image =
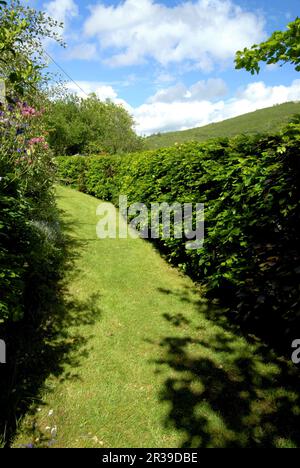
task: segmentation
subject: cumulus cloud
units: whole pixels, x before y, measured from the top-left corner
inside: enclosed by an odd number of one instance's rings
[[[77,86],[74,82],[69,82],[65,83],[66,88],[72,93],[77,95],[82,98],[86,98],[90,94],[94,93],[101,101],[110,100],[116,104],[123,105],[128,111],[132,113],[133,109],[126,101],[118,97],[117,93],[112,86],[101,82],[93,81],[77,81]]]
[[[153,96],[148,99],[148,102],[151,103],[159,102],[164,103],[170,103],[176,101],[180,101],[184,99],[187,92],[187,89],[184,84],[180,83],[165,89],[160,90]]]
[[[110,85],[99,82],[79,81],[78,83],[84,92],[80,91],[74,83],[67,83],[67,88],[72,92],[84,98],[86,94],[95,93],[102,100],[110,99],[114,103],[124,106],[133,117],[136,123],[136,131],[141,135],[148,135],[159,132],[183,130],[203,126],[210,123],[220,121],[260,109],[290,101],[300,101],[300,79],[293,81],[290,86],[268,86],[262,81],[252,83],[237,91],[233,97],[225,99],[211,99],[218,97],[218,93],[225,92],[225,83],[221,80],[215,80],[217,85],[214,96],[210,90],[211,80],[196,83],[188,89],[182,85],[168,88],[150,98],[142,105],[135,107],[130,106],[124,99],[120,98],[116,90]],[[174,100],[170,99],[173,92]]]
[[[191,99],[177,99],[173,101],[164,99],[163,92],[161,101],[156,94],[155,99],[151,98],[144,104],[132,110],[137,124],[137,130],[139,134],[148,135],[159,132],[181,130],[202,126],[213,122],[217,122],[229,118],[234,117],[263,108],[290,101],[295,101],[300,100],[300,80],[294,80],[290,86],[268,86],[263,82],[258,82],[247,85],[244,89],[239,90],[233,98],[214,101],[202,97]]]
[[[207,71],[212,70],[215,64],[225,62],[233,57],[237,49],[249,46],[265,38],[263,18],[257,14],[249,12],[234,4],[232,0],[209,0],[185,1],[174,6],[170,6],[150,0],[126,0],[115,6],[107,6],[101,2],[90,7],[90,14],[84,25],[84,33],[91,38],[98,38],[102,50],[114,50],[107,62],[114,66],[126,66],[142,63],[150,58],[162,65],[166,66],[171,63],[190,62],[202,70]]]
[[[67,20],[78,15],[78,7],[74,0],[53,0],[44,4],[44,8],[47,13],[53,18],[59,22],[66,24]]]
[[[67,58],[70,60],[76,59],[79,60],[88,60],[88,61],[97,59],[97,48],[96,44],[92,43],[82,43],[80,44],[74,45],[67,53]]]
[[[208,100],[213,99],[217,97],[224,96],[227,92],[227,87],[225,82],[221,79],[212,79],[199,81],[190,87],[186,87],[183,83],[179,83],[166,89],[159,90],[155,95],[149,98],[148,102],[163,102],[167,103],[176,102],[180,102],[200,100]]]
[[[173,82],[175,81],[175,77],[171,74],[167,72],[161,71],[157,74],[157,75],[155,79],[155,84],[160,84],[164,83],[164,84]]]

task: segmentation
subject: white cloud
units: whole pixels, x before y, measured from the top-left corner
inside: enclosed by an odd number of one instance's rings
[[[78,86],[75,85],[75,83],[71,82],[66,83],[66,88],[70,91],[76,93],[80,97],[84,98],[88,95],[92,93],[96,94],[100,100],[104,100],[108,99],[113,100],[117,98],[117,94],[111,86],[98,82],[81,81],[77,81]]]
[[[164,84],[173,82],[175,81],[175,77],[169,73],[167,72],[159,72],[156,77],[155,79],[155,83],[157,84],[161,84],[164,83]]]
[[[218,97],[224,96],[228,91],[226,83],[221,79],[212,79],[212,78],[205,81],[199,81],[190,87],[188,91],[189,97],[193,99],[212,99]]]
[[[188,128],[192,128],[200,125],[204,125],[209,122],[214,107],[210,102],[206,101],[199,102],[195,101],[193,102],[175,102],[171,103],[157,102],[150,104],[144,104],[134,110],[134,116],[137,123],[137,131],[139,134],[148,135],[158,132],[162,132],[176,130],[182,130]]]
[[[112,86],[101,82],[91,81],[77,81],[77,86],[74,82],[69,82],[65,83],[66,88],[72,93],[77,95],[82,98],[86,98],[88,94],[94,93],[100,100],[104,101],[108,99],[117,104],[122,105],[130,112],[132,113],[133,109],[126,101],[118,97],[117,93]]]
[[[243,90],[237,93],[237,99],[245,99],[250,103],[254,105],[261,103],[261,102],[266,103],[266,106],[285,102],[290,101],[296,100],[300,98],[300,79],[292,81],[291,86],[277,85],[279,86],[266,86],[264,82],[258,82],[250,84]]]
[[[74,0],[53,0],[44,4],[45,11],[53,18],[59,22],[63,22],[65,24],[67,20],[78,15],[78,7]]]
[[[202,126],[214,122],[220,121],[260,109],[289,101],[295,101],[300,100],[300,80],[294,80],[290,86],[268,86],[262,82],[258,82],[250,84],[243,89],[238,91],[234,97],[230,99],[213,102],[208,99],[178,99],[173,101],[159,100],[151,98],[144,104],[132,110],[137,124],[137,129],[138,133],[148,135],[158,132],[181,130]]]
[[[159,90],[155,95],[150,97],[148,100],[149,103],[161,102],[162,103],[171,103],[175,101],[181,101],[184,99],[187,92],[187,89],[184,84],[180,83],[165,89]]]
[[[74,0],[50,0],[52,1],[43,4],[43,8],[47,15],[58,22],[58,25],[53,32],[57,32],[55,33],[64,40],[66,37],[66,35],[70,21],[79,14],[79,10],[77,5]],[[56,43],[55,39],[48,38],[44,38],[43,42],[45,49],[51,49]],[[69,33],[68,38],[69,40]]]
[[[109,99],[116,104],[123,105],[134,118],[137,132],[141,135],[148,135],[159,132],[182,130],[203,126],[210,123],[224,120],[263,108],[290,101],[300,101],[300,79],[293,81],[290,86],[268,86],[263,82],[252,83],[241,89],[231,98],[215,100],[211,100],[213,95],[209,93],[209,86],[205,99],[204,90],[206,85],[214,80],[208,80],[204,82],[199,82],[189,88],[190,97],[186,97],[187,89],[182,85],[178,86],[178,95],[173,91],[176,87],[165,89],[165,94],[161,90],[161,97],[159,101],[159,92],[145,103],[134,108],[118,96],[116,90],[110,85],[99,82],[79,81],[78,83],[84,92],[80,91],[74,83],[67,83],[67,88],[72,92],[84,98],[86,94],[95,93],[102,101]],[[225,91],[225,83],[221,80],[215,80],[220,85],[216,87],[216,97],[219,91]],[[169,99],[171,95],[170,90],[174,93],[174,100]],[[201,93],[197,94],[200,88]]]
[[[201,100],[208,100],[213,99],[217,97],[224,96],[227,92],[227,87],[225,82],[221,79],[212,79],[199,81],[190,87],[187,87],[181,83],[179,83],[166,89],[159,90],[155,95],[149,98],[148,102],[166,102],[164,103],[179,102]]]
[[[98,38],[103,52],[107,49],[115,51],[107,61],[110,65],[119,66],[126,66],[141,63],[150,58],[165,66],[171,63],[191,62],[201,69],[207,71],[211,70],[216,63],[222,63],[232,59],[237,49],[252,45],[265,37],[263,18],[257,14],[246,11],[234,4],[232,0],[209,0],[185,1],[170,7],[152,0],[126,0],[116,6],[107,6],[101,3],[90,7],[90,15],[84,26],[85,35]]]
[[[71,60],[75,59],[80,60],[92,60],[97,59],[97,48],[96,44],[90,43],[83,43],[75,45],[68,50],[67,54],[67,58]]]

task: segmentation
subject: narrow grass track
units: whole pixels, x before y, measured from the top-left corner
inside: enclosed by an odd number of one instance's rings
[[[14,448],[31,443],[36,446],[73,447],[196,447],[266,446],[290,447],[299,445],[299,398],[294,385],[293,367],[282,359],[278,358],[257,340],[247,341],[230,327],[217,307],[208,306],[191,280],[168,265],[151,244],[139,239],[114,239],[99,240],[96,236],[96,211],[99,201],[94,198],[60,186],[57,190],[58,205],[63,211],[63,219],[69,226],[69,232],[73,239],[76,258],[73,271],[67,273],[67,289],[65,294],[76,319],[65,325],[68,341],[78,343],[70,353],[62,358],[61,371],[48,378],[40,401],[34,404],[31,412],[20,425]]]

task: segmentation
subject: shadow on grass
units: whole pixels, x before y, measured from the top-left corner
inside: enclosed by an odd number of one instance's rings
[[[300,369],[290,363],[291,353],[288,349],[286,357],[279,356],[262,342],[253,336],[243,338],[236,327],[230,325],[224,316],[224,312],[220,312],[217,307],[192,299],[187,290],[180,292],[159,289],[161,293],[174,294],[183,301],[183,313],[163,315],[174,327],[174,334],[163,338],[159,344],[163,351],[163,357],[156,363],[162,373],[166,368],[170,377],[166,378],[160,397],[162,402],[168,403],[169,411],[165,426],[175,428],[183,434],[182,447],[244,447],[300,447],[300,397],[299,393]],[[208,320],[199,326],[184,317],[184,307],[185,302],[193,302],[197,311]],[[189,324],[188,331],[180,328]]]
[[[41,277],[38,294],[33,290],[27,292],[27,302],[29,306],[23,321],[2,325],[0,329],[0,337],[6,341],[7,349],[7,364],[0,367],[0,438],[4,447],[9,447],[14,438],[18,426],[26,414],[34,415],[38,406],[42,406],[41,395],[45,387],[45,381],[50,376],[54,376],[61,381],[79,379],[76,370],[90,350],[88,344],[90,338],[85,331],[84,327],[92,324],[99,319],[101,312],[95,305],[98,299],[98,295],[93,295],[85,301],[78,301],[70,298],[66,290],[63,277],[59,282]],[[67,222],[61,224],[61,229],[63,233],[63,246],[64,255],[61,266],[62,272],[71,271],[73,275],[78,275],[74,263],[86,241],[76,240],[72,234],[75,224],[70,218]]]

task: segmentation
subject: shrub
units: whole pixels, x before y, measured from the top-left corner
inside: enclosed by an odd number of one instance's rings
[[[55,160],[59,167],[60,173],[60,178],[62,182],[75,188],[81,191],[85,191],[85,180],[86,158],[79,156],[74,156],[72,157],[57,157]]]
[[[38,292],[42,286],[51,288],[50,275],[54,276],[53,268],[56,268],[56,279],[59,273],[60,256],[58,239],[53,239],[52,247],[46,236],[41,233],[39,226],[53,226],[57,221],[57,216],[52,188],[54,180],[54,167],[51,154],[44,138],[38,113],[35,109],[19,102],[12,105],[2,105],[0,120],[0,262],[0,323],[4,321],[18,321],[24,317],[25,312],[29,310],[29,304],[26,298],[29,289],[31,298],[38,296]]]
[[[143,144],[143,139],[137,136],[134,130],[134,121],[124,107],[107,100],[103,102],[98,99],[95,94],[92,94],[84,100],[73,95],[68,95],[64,98],[49,101],[50,112],[45,115],[45,124],[49,131],[49,140],[50,146],[55,155],[75,155],[80,153],[95,154],[109,153],[110,154],[123,153],[141,149]]]
[[[22,296],[24,288],[24,283],[23,279],[25,268],[25,258],[24,253],[26,249],[28,228],[26,220],[26,215],[27,209],[26,202],[22,201],[17,183],[9,179],[8,166],[5,174],[3,164],[1,166],[0,172],[1,176],[0,187],[0,282],[0,322],[10,318],[15,319],[20,317],[21,311]]]

